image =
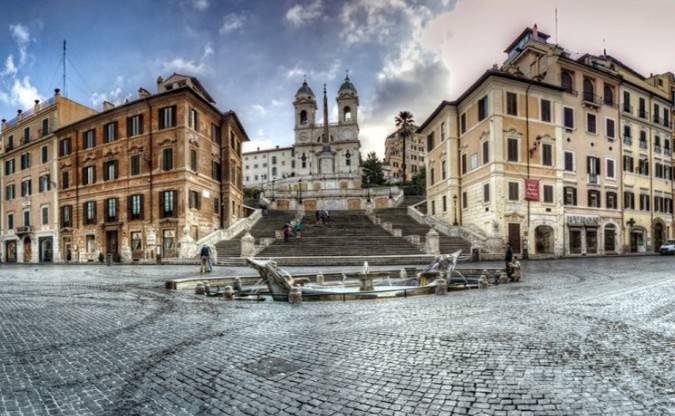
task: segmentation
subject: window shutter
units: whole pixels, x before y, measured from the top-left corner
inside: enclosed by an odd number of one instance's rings
[[[144,195],[142,194],[139,195],[140,202],[139,219],[144,219]]]
[[[141,114],[138,116],[139,120],[138,124],[139,128],[139,134],[143,134],[144,130],[144,118],[143,114]]]
[[[93,218],[92,223],[96,224],[97,212],[97,206],[96,202],[92,202],[93,208]]]
[[[163,218],[164,216],[164,193],[165,192],[161,191],[159,193],[159,209],[160,217]]]
[[[172,109],[172,118],[171,122],[172,126],[176,126],[177,114],[177,106],[175,105],[171,107]]]

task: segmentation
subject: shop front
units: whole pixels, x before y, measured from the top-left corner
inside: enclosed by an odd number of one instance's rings
[[[619,250],[618,241],[620,241],[618,234],[618,226],[614,218],[606,218],[594,215],[583,215],[569,214],[565,218],[566,255],[575,256],[618,254]]]

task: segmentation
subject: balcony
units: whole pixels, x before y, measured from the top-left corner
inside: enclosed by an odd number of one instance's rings
[[[595,107],[600,107],[601,104],[603,100],[603,98],[599,96],[592,93],[593,92],[584,91],[582,95],[582,100],[584,104]]]
[[[628,103],[623,103],[622,106],[623,112],[626,113],[632,114],[633,112],[633,106]]]
[[[659,153],[661,153],[662,150],[660,145],[654,145],[654,152]]]
[[[646,149],[644,150],[648,149],[648,146],[646,141],[641,140],[639,144],[640,149]]]
[[[669,148],[664,148],[663,153],[666,155],[670,156],[671,154],[671,149]]]
[[[588,174],[587,176],[587,180],[588,184],[599,185],[599,175],[597,174]]]
[[[630,136],[624,136],[623,141],[624,144],[629,146],[632,145],[632,137]]]
[[[16,234],[19,235],[27,234],[31,232],[31,226],[29,225],[23,225],[25,226],[20,226],[16,227]]]

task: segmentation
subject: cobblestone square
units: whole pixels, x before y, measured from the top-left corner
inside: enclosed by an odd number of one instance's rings
[[[454,292],[445,297],[426,296],[376,301],[320,302],[293,306],[283,303],[228,302],[163,289],[164,279],[195,275],[195,266],[0,266],[0,415],[133,415],[137,414],[206,415],[607,415],[675,415],[675,257],[644,257],[538,261],[525,264],[525,282],[478,290]],[[218,274],[251,273],[246,269],[216,268]]]

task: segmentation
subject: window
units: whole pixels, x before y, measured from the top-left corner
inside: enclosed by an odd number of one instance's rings
[[[441,167],[441,177],[444,181],[446,178],[446,160],[442,160]]]
[[[640,202],[639,209],[642,211],[650,211],[650,199],[648,194],[640,194]]]
[[[139,220],[143,219],[143,194],[135,194],[130,196],[129,197],[128,204],[129,220]]]
[[[564,190],[564,205],[576,206],[577,204],[577,193],[576,188],[572,187],[565,187]]]
[[[516,115],[518,114],[517,103],[517,96],[516,94],[511,92],[507,92],[506,99],[507,97],[507,114],[512,115]]]
[[[50,190],[50,174],[46,174],[39,177],[39,192],[45,192]]]
[[[307,112],[306,110],[302,110],[300,113],[300,124],[303,125],[307,125],[308,123],[308,117]]]
[[[141,156],[137,154],[136,155],[132,155],[130,159],[130,176],[136,176],[140,175],[141,169]]]
[[[466,174],[468,166],[467,165],[467,157],[466,153],[463,153],[461,156],[461,164],[462,174]]]
[[[15,186],[14,184],[9,184],[11,185],[7,185],[5,189],[5,200],[12,200],[16,197]]]
[[[91,166],[87,166],[83,168],[82,179],[82,183],[83,185],[87,185],[94,184],[96,181],[95,167],[96,166],[92,165]]]
[[[601,202],[600,192],[596,190],[589,190],[588,193],[588,205],[589,207],[593,207],[600,208],[601,206],[600,200]]]
[[[72,206],[68,205],[66,206],[61,207],[61,227],[72,227]]]
[[[519,200],[519,184],[515,182],[509,182],[508,185],[508,197],[510,201],[515,201]]]
[[[59,155],[61,156],[65,156],[70,154],[71,152],[71,143],[70,138],[65,138],[60,140],[59,147]]]
[[[542,164],[545,166],[553,166],[552,144],[548,144],[544,143],[546,144],[542,144]]]
[[[189,127],[194,130],[199,130],[199,126],[198,113],[194,108],[190,108],[189,115]]]
[[[630,144],[631,142],[632,133],[630,125],[624,125],[624,132],[623,130],[624,141]]]
[[[575,171],[575,166],[574,153],[569,151],[565,151],[564,167],[565,171],[567,171],[571,172]]]
[[[30,210],[27,210],[23,211],[23,225],[28,227],[29,226],[31,225],[30,216]]]
[[[484,184],[483,187],[483,199],[484,203],[488,203],[490,200],[490,188],[489,184]]]
[[[606,176],[609,178],[615,178],[615,161],[612,159],[606,159]]]
[[[596,115],[592,113],[587,113],[587,132],[594,134],[598,133],[597,132],[596,119]]]
[[[551,102],[548,100],[542,99],[540,103],[541,115],[541,120],[545,122],[551,122]]]
[[[221,164],[213,160],[212,165],[212,177],[214,180],[221,181],[222,179],[222,173]]]
[[[84,214],[83,216],[85,225],[90,225],[95,223],[96,221],[96,206],[95,201],[87,201],[89,202],[85,202],[83,208]]]
[[[115,160],[111,160],[109,161],[105,161],[103,165],[103,175],[104,181],[113,180],[117,179],[118,175],[117,174],[117,161]]]
[[[634,169],[633,157],[628,155],[624,155],[623,160],[623,171],[633,173]]]
[[[599,183],[600,167],[600,159],[596,157],[592,156],[587,156],[587,172],[589,176],[589,183],[595,184]]]
[[[26,179],[22,181],[21,192],[21,196],[23,197],[30,196],[32,192],[31,188],[32,188],[30,179]]]
[[[607,192],[606,195],[606,207],[609,209],[617,209],[617,194],[614,192]]]
[[[447,197],[444,195],[442,198],[442,200],[443,212],[447,212]]]
[[[465,133],[467,129],[466,118],[466,113],[462,113],[460,117],[460,129],[462,134],[464,134]]]
[[[658,124],[660,121],[660,108],[658,104],[656,103],[654,103],[653,110],[653,122]]]
[[[562,71],[561,74],[561,87],[568,93],[573,93],[573,78],[572,74],[566,71]]]
[[[553,189],[554,189],[552,185],[545,185],[543,187],[543,191],[544,197],[543,199],[545,203],[553,203],[554,199],[553,194]]]
[[[215,213],[219,213],[220,203],[220,202],[219,198],[214,198],[213,201],[213,212]]]
[[[614,90],[611,86],[607,85],[604,85],[604,103],[607,105],[613,106],[614,104]]]
[[[168,107],[160,108],[159,111],[159,129],[164,129],[174,127],[176,126],[176,105]]]
[[[624,91],[623,96],[623,111],[628,113],[632,113],[630,93],[628,91]]]
[[[594,85],[592,80],[588,78],[584,78],[583,83],[583,100],[588,102],[595,103],[595,99]]]
[[[277,158],[276,156],[272,156],[271,159],[271,163],[275,165],[277,164]]]
[[[93,147],[96,145],[95,130],[96,129],[92,129],[85,131],[83,134],[83,149],[88,149]]]
[[[109,198],[105,200],[106,211],[105,209],[105,222],[117,222],[118,202],[117,198]]]
[[[482,163],[485,164],[489,163],[489,141],[485,140],[482,144]]]
[[[624,194],[624,208],[627,209],[635,209],[635,199],[634,194],[633,192],[625,191]]]
[[[47,147],[46,145],[41,147],[41,163],[47,163],[48,159],[48,145]]]
[[[104,125],[104,143],[108,143],[117,139],[117,122],[111,122]]]
[[[609,138],[614,139],[615,137],[615,123],[614,119],[608,118],[606,120],[606,136]]]
[[[571,107],[564,107],[563,112],[564,110],[564,127],[568,129],[574,129],[574,109]]]
[[[435,215],[435,200],[432,200],[431,203],[431,214],[434,215]]]
[[[5,176],[13,174],[15,171],[15,166],[14,159],[10,159],[5,162]]]
[[[518,162],[519,159],[518,154],[518,139],[515,139],[511,138],[507,140],[507,157],[508,161],[513,162]]]
[[[433,150],[434,146],[434,134],[433,132],[427,136],[427,152],[429,152]]]
[[[167,171],[172,170],[173,168],[173,149],[171,148],[166,148],[162,150],[162,170]]]
[[[172,190],[165,191],[160,191],[160,217],[164,218],[167,217],[173,217],[177,215],[176,208],[176,191]]]
[[[5,148],[6,151],[9,151],[13,149],[13,142],[14,137],[15,136],[12,135],[8,136],[7,141]]]
[[[462,195],[462,206],[465,210],[468,206],[468,196],[467,192],[463,192]]]
[[[430,170],[429,181],[430,181],[430,185],[434,185],[435,181],[435,168],[432,167]]]
[[[27,128],[24,128],[23,142],[24,144],[29,142],[30,140],[30,127],[25,127]]]
[[[479,99],[477,104],[478,106],[478,121],[480,121],[484,120],[487,116],[487,109],[488,111],[487,104],[487,100],[488,98],[489,97],[485,96],[480,99]]]
[[[441,137],[441,142],[444,142],[446,138],[446,123],[442,121],[440,129]]]
[[[132,137],[137,136],[143,134],[143,114],[138,114],[140,115],[135,115],[127,118],[127,136]]]
[[[645,158],[640,158],[638,168],[638,173],[642,175],[649,176],[649,163],[647,159]]]
[[[49,210],[48,206],[45,206],[41,207],[41,213],[42,225],[48,225],[49,223]]]
[[[62,171],[61,186],[62,189],[68,189],[70,184],[69,181],[69,171]]]
[[[195,172],[197,171],[197,151],[193,149],[191,149],[190,152],[190,169]]]
[[[30,161],[31,163],[30,153],[26,152],[21,155],[21,168],[22,170],[29,169],[31,164]]]
[[[642,118],[647,118],[646,109],[646,102],[644,98],[640,97],[639,100],[639,105],[638,116]]]
[[[7,221],[8,227],[6,227],[10,230],[14,228],[14,215],[11,213],[9,213],[7,217]]]
[[[189,208],[191,209],[195,209],[199,210],[201,206],[200,194],[196,191],[189,191]]]
[[[639,145],[641,149],[647,149],[648,147],[647,142],[647,138],[646,131],[642,130],[640,132]]]

